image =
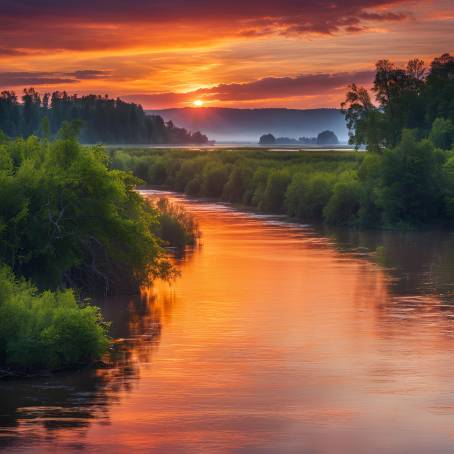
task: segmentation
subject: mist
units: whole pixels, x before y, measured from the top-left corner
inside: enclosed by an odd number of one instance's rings
[[[341,143],[346,143],[348,139],[348,133],[343,115],[339,109],[313,109],[307,110],[270,108],[266,109],[238,109],[205,107],[207,108],[181,108],[147,111],[148,114],[159,115],[163,117],[165,121],[172,121],[174,124],[192,131],[200,131],[208,136],[212,140],[219,142],[237,142],[258,143],[260,137],[264,134],[270,133],[277,137],[287,137],[297,139],[301,137],[316,137],[322,130],[330,130],[334,132]]]

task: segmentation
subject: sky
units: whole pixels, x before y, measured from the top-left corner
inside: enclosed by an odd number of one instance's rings
[[[139,103],[149,109],[194,106],[196,101],[205,106],[249,108],[270,107],[305,108],[338,107],[344,97],[347,85],[352,82],[369,86],[373,78],[374,65],[377,60],[385,58],[402,65],[411,58],[420,57],[429,65],[432,58],[447,52],[454,52],[454,0],[200,0],[0,0],[0,88],[21,92],[24,87],[35,87],[39,92],[60,91],[83,94],[106,94]]]

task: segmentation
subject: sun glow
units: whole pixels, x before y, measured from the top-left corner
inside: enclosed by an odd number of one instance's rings
[[[202,107],[204,105],[204,101],[200,100],[195,100],[193,103],[194,106],[197,107]]]

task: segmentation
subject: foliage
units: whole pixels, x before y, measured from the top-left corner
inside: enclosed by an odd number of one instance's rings
[[[139,162],[146,163],[147,183],[197,196],[206,196],[241,204],[271,213],[284,214],[305,221],[373,228],[411,228],[429,224],[451,224],[454,220],[454,166],[452,152],[439,149],[432,142],[434,135],[429,139],[420,138],[418,131],[404,130],[397,146],[374,152],[361,153],[342,151],[293,151],[289,152],[262,150],[241,149],[213,151],[149,150],[143,149],[113,150],[111,154],[112,162],[129,162],[134,173],[140,170]]]
[[[316,172],[308,174],[302,173],[295,174],[288,188],[285,201],[288,214],[293,217],[301,219],[312,220],[319,220],[323,219],[323,211],[331,197],[333,191],[333,187],[336,181],[336,174],[325,172]]]
[[[433,146],[429,140],[417,141],[414,132],[404,129],[401,143],[394,150],[386,150],[383,157],[383,165],[382,169],[383,181],[381,200],[385,222],[392,224],[397,224],[401,223],[409,225],[425,224],[439,219],[442,213],[441,166],[444,158]]]
[[[41,95],[31,88],[24,90],[20,103],[16,93],[9,91],[3,91],[0,95],[0,130],[10,137],[16,137],[20,136],[26,138],[34,134],[44,138],[55,136],[65,122],[70,125],[76,120],[81,120],[81,140],[85,143],[112,143],[147,144],[151,143],[174,144],[188,143],[203,144],[208,142],[208,138],[199,132],[193,133],[189,132],[183,128],[178,128],[171,122],[166,122],[159,116],[147,116],[140,105],[124,102],[119,99],[110,99],[106,96],[87,95],[80,97],[76,95],[71,96],[64,92],[45,93]]]
[[[16,274],[32,280],[41,289],[54,289],[69,286],[87,290],[120,291],[132,291],[153,276],[165,276],[169,266],[162,260],[160,244],[155,232],[158,220],[155,212],[139,195],[134,189],[140,181],[128,173],[117,170],[108,170],[107,157],[102,147],[83,147],[72,137],[69,126],[61,132],[61,139],[51,142],[33,137],[9,141],[0,146],[0,260],[11,267]]]
[[[161,198],[152,204],[158,213],[158,221],[156,231],[158,237],[165,242],[165,245],[181,249],[183,249],[187,246],[195,246],[200,235],[198,225],[193,216],[180,205],[175,203],[171,203],[167,198]]]
[[[135,174],[142,172],[147,174],[146,183],[184,192],[190,195],[213,197],[231,202],[250,206],[272,213],[284,213],[304,220],[323,221],[323,211],[331,196],[339,175],[346,171],[358,169],[363,157],[353,152],[331,152],[321,151],[285,152],[228,150],[204,152],[194,152],[175,150],[133,150],[112,150],[111,155],[111,163],[118,167],[127,163]],[[139,163],[146,163],[148,169],[144,172]],[[161,175],[165,175],[164,183]]]
[[[454,125],[451,119],[438,118],[434,121],[429,137],[434,146],[442,149],[447,150],[451,148],[454,144]]]
[[[320,145],[335,145],[339,144],[339,141],[335,133],[331,131],[327,130],[325,130],[320,133],[317,138],[317,144]]]
[[[453,140],[452,124],[454,120],[454,57],[444,54],[432,62],[428,71],[422,60],[416,59],[410,60],[405,68],[400,68],[387,60],[379,60],[376,65],[376,74],[372,90],[375,94],[375,104],[366,88],[351,85],[345,101],[342,106],[350,133],[350,143],[358,147],[365,145],[370,152],[381,152],[387,148],[395,148],[398,144],[404,129],[417,130],[418,138],[427,137],[432,128],[431,139],[437,147],[449,149]]]
[[[356,223],[358,211],[360,207],[360,186],[357,175],[355,172],[348,171],[340,175],[334,187],[332,196],[330,198],[323,211],[325,221],[330,224],[350,225]]]
[[[279,170],[277,171],[273,170],[268,173],[268,177],[259,208],[265,211],[277,213],[282,212],[284,207],[283,203],[286,192],[291,180],[290,176],[286,170]]]
[[[99,309],[89,305],[79,305],[72,291],[39,293],[32,285],[24,281],[15,279],[10,271],[4,267],[0,269],[0,367],[30,371],[38,369],[53,369],[89,363],[100,358],[106,350],[109,344],[107,333],[108,327],[102,320]]]
[[[272,145],[276,143],[276,139],[273,134],[269,133],[271,134],[266,134],[261,136],[259,142],[262,145]]]

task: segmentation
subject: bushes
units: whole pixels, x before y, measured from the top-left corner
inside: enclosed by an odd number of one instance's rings
[[[329,224],[347,225],[356,223],[357,218],[357,214],[360,207],[360,186],[356,172],[346,172],[341,174],[333,189],[333,193],[323,211],[325,221]]]
[[[439,220],[442,214],[443,206],[441,186],[442,179],[441,168],[444,158],[442,154],[435,149],[429,140],[417,141],[413,132],[408,130],[404,130],[401,143],[394,150],[386,150],[383,157],[382,172],[381,204],[383,211],[385,222],[395,225],[400,223],[406,225],[415,225],[433,222]]]
[[[223,192],[223,199],[233,203],[243,203],[247,204],[247,200],[249,191],[250,184],[252,177],[252,172],[245,163],[239,162],[233,169],[225,186]]]
[[[38,293],[32,285],[15,279],[9,270],[4,267],[0,269],[0,367],[17,369],[28,371],[39,369],[54,369],[86,363],[99,359],[105,352],[109,344],[107,333],[108,327],[102,320],[99,309],[89,305],[79,306],[72,291]]]
[[[384,226],[406,228],[426,224],[454,222],[454,170],[454,163],[444,164],[453,153],[435,147],[432,141],[440,144],[438,137],[446,137],[443,133],[449,130],[447,122],[434,122],[431,139],[418,139],[413,132],[405,130],[399,144],[394,148],[383,151],[378,147],[375,152],[362,153],[318,151],[278,152],[263,150],[228,150],[204,152],[173,150],[133,150],[128,152],[133,159],[146,157],[151,166],[148,173],[153,172],[157,161],[166,168],[158,171],[166,175],[164,187],[185,192],[190,195],[216,197],[234,203],[239,203],[271,213],[283,213],[304,221],[344,224],[375,228]],[[442,131],[441,136],[434,131]]]
[[[305,220],[310,220],[319,221],[323,219],[323,210],[331,197],[332,191],[336,178],[334,174],[318,172],[313,174],[297,174],[294,176],[286,194],[286,202],[287,212],[290,216]]]
[[[450,119],[437,118],[433,123],[429,138],[435,147],[447,150],[451,148],[454,143],[454,125]]]
[[[284,197],[291,179],[287,171],[283,170],[281,171],[271,171],[268,176],[267,181],[261,202],[259,206],[260,209],[270,212],[279,213],[284,212]]]
[[[205,159],[202,157],[195,159],[189,159],[182,162],[181,165],[176,173],[175,180],[175,187],[177,191],[183,192],[192,179],[199,177],[202,174],[205,163]]]
[[[26,140],[19,139],[0,145],[0,261],[10,266],[16,274],[31,279],[40,289],[55,289],[67,286],[80,288],[87,291],[100,290],[105,292],[122,291],[134,291],[152,276],[165,275],[168,267],[162,259],[159,241],[154,232],[155,226],[158,221],[156,214],[134,190],[139,181],[131,175],[117,170],[108,170],[105,152],[101,147],[82,147],[72,137],[50,143],[31,137]],[[120,161],[124,164],[130,160],[123,154]]]
[[[454,221],[454,156],[451,156],[446,162],[443,167],[443,174],[444,200],[446,208],[446,212],[449,219]]]
[[[199,238],[200,234],[197,224],[193,216],[189,213],[180,205],[171,203],[165,198],[161,198],[153,204],[158,213],[158,221],[156,233],[168,246],[175,247],[182,250],[185,246],[194,246]]]
[[[219,198],[222,196],[224,189],[229,177],[229,165],[226,165],[220,162],[208,162],[205,166],[203,170],[202,185],[202,195],[212,197]]]

